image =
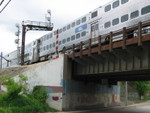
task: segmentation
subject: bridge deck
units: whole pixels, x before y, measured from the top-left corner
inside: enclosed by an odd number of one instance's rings
[[[101,49],[101,52],[104,51],[110,50],[110,44],[105,44],[107,45],[102,45],[101,47],[97,46],[99,47],[94,47],[90,49],[92,50],[88,50],[91,48],[84,50],[82,50],[82,55],[89,55],[93,53],[98,53]],[[131,45],[138,44],[139,40],[136,36],[135,38],[133,38],[126,40],[126,42],[125,46],[130,46]],[[112,45],[112,49],[121,48],[122,47],[123,49],[124,45],[123,41],[118,41],[120,42],[114,42]],[[69,56],[69,58],[71,58],[77,57],[81,56],[81,51],[73,53],[67,56]],[[143,44],[145,42],[149,42],[150,40],[150,34],[143,36],[142,39]]]
[[[83,79],[90,78],[89,80],[95,79],[94,80],[104,79],[127,80],[150,80],[150,26],[150,22],[146,22],[142,23],[140,22],[138,25],[132,26],[128,28],[124,28],[121,30],[107,34],[109,38],[108,42],[104,44],[101,40],[103,36],[100,36],[93,39],[90,39],[84,42],[80,42],[79,44],[74,44],[70,47],[64,49],[64,52],[71,50],[72,54],[68,54],[68,58],[72,59],[73,65],[73,77],[77,79]],[[115,36],[121,36],[122,38],[123,39],[117,41],[113,41]],[[146,33],[144,34],[145,27],[146,28],[148,28]],[[137,31],[137,35],[133,34]],[[128,37],[129,35],[134,37]]]

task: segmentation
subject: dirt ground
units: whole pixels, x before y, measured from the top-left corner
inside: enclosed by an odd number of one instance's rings
[[[46,62],[42,62],[34,64],[21,66],[7,67],[9,68],[0,69],[0,76],[4,76],[9,75],[14,76],[22,73],[23,72],[31,69],[37,67],[46,63],[50,61],[44,61]]]

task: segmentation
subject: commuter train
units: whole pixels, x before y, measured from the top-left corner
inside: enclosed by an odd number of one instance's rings
[[[105,5],[101,6],[81,17],[73,21],[62,27],[57,30],[59,31],[58,36],[59,34],[58,43],[56,40],[57,31],[56,30],[53,31],[32,42],[25,46],[25,62],[29,62],[31,63],[46,59],[56,51],[55,49],[56,47],[56,41],[58,44],[58,51],[61,52],[64,47],[66,47],[82,42],[80,41],[85,41],[91,38],[94,38],[99,36],[100,35],[108,34],[109,33],[123,28],[124,27],[128,27],[139,23],[140,22],[149,21],[150,19],[150,0],[136,0],[138,1],[132,0],[113,0]],[[146,34],[150,34],[150,27],[146,25],[146,27],[142,29],[147,29],[145,33]],[[122,37],[116,38],[118,37],[113,37],[113,41],[117,41],[122,39]],[[10,56],[12,55],[10,54],[6,55],[6,57],[10,60],[12,60]],[[102,37],[102,42],[106,42],[106,37]],[[135,29],[133,34],[136,36],[136,31]]]

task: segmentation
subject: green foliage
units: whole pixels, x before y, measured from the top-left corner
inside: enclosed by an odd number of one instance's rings
[[[0,107],[0,113],[7,113],[7,110],[3,108]]]
[[[148,92],[150,89],[150,82],[148,81],[141,81],[139,82],[134,82],[134,84],[136,88],[137,89],[140,96],[145,96]]]
[[[48,97],[46,90],[46,89],[40,86],[35,86],[37,87],[34,87],[32,94],[33,98],[34,98],[41,102],[41,103],[45,103],[45,101]]]
[[[26,78],[24,75],[19,75],[19,79],[18,83],[16,82],[15,81],[12,77],[0,78],[7,87],[7,93],[3,94],[0,94],[0,113],[34,113],[43,112],[52,111],[56,111],[48,106],[45,101],[46,101],[47,97],[47,94],[45,89],[39,86],[36,86],[31,94],[29,94],[28,89],[27,91],[25,87],[26,85],[27,76]]]
[[[150,97],[144,97],[144,99],[145,101],[150,100]]]

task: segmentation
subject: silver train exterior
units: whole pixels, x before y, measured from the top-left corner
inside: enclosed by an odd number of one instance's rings
[[[109,33],[123,28],[124,27],[128,27],[140,23],[138,22],[149,21],[150,19],[150,0],[136,0],[138,1],[132,0],[114,0],[110,2],[103,6],[101,6],[81,17],[77,19],[58,29],[59,31],[59,36],[58,41],[59,39],[59,45],[58,50],[61,52],[64,47],[70,46],[74,44],[80,43],[81,41],[85,41],[91,38],[94,38],[99,36],[100,35],[104,35]],[[25,55],[25,62],[31,63],[41,61],[39,60],[44,60],[48,59],[51,55],[55,53],[56,43],[56,30],[52,31],[54,32],[49,33],[34,41],[25,47],[26,50]],[[122,36],[117,37],[116,35],[114,38],[113,36],[113,41],[117,41],[122,39]],[[149,26],[145,27],[148,29],[145,34],[150,34],[150,28]],[[106,39],[106,37],[102,37],[102,38],[103,43]],[[136,36],[136,29],[133,34]]]

